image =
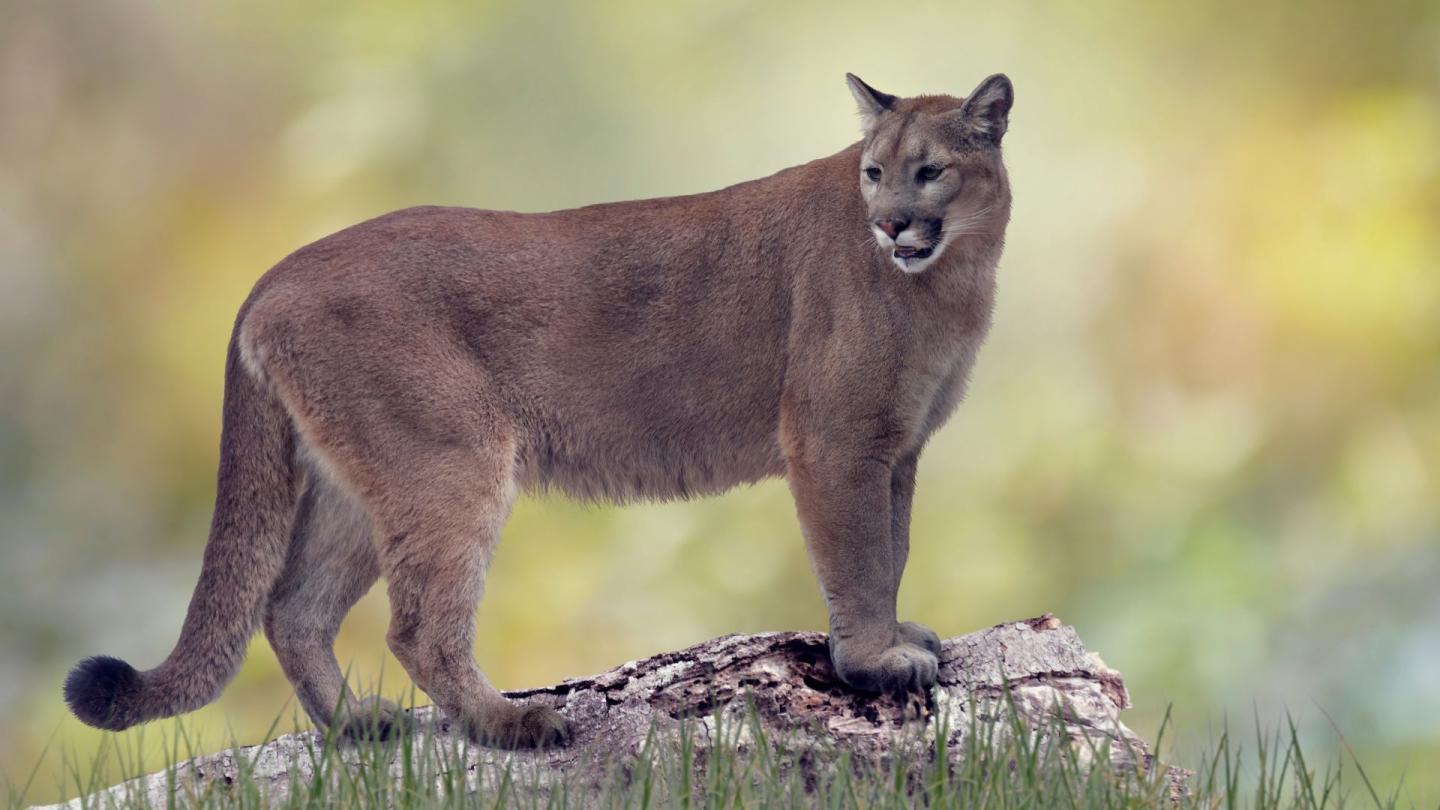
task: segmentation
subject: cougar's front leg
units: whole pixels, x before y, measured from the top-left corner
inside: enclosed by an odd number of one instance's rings
[[[891,476],[891,542],[893,558],[895,585],[897,595],[909,554],[909,535],[911,511],[915,489],[918,454],[908,454],[893,466]],[[925,648],[938,656],[940,649],[940,639],[934,631],[916,622],[899,623],[900,639]]]
[[[892,465],[873,458],[822,447],[809,447],[787,458],[787,472],[808,548],[829,611],[831,658],[842,681],[864,691],[900,693],[927,690],[934,684],[938,666],[936,655],[929,649],[906,641],[896,620],[897,555],[892,536]]]

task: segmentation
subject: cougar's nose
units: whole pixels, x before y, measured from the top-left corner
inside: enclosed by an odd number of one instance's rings
[[[875,224],[889,237],[892,239],[896,238],[897,234],[905,230],[910,224],[909,220],[899,219],[884,219],[882,220],[877,220]]]

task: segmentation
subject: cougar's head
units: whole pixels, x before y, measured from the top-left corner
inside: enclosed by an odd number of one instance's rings
[[[998,235],[1008,213],[1009,190],[1000,150],[1013,100],[1013,86],[1002,73],[988,77],[968,97],[932,96],[901,98],[877,91],[852,74],[847,74],[848,85],[859,106],[865,136],[859,167],[859,183],[876,243],[904,273],[919,274],[932,265],[953,242],[971,235]]]

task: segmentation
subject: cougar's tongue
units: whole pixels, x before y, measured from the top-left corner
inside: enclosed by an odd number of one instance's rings
[[[931,248],[903,247],[896,247],[894,251],[894,255],[901,258],[911,258],[928,256],[931,251]]]

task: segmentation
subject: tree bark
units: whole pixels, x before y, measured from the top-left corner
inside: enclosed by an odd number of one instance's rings
[[[616,761],[641,753],[648,737],[652,745],[688,729],[700,768],[719,727],[733,729],[758,721],[767,733],[784,737],[788,752],[809,751],[786,767],[825,768],[823,752],[845,751],[858,766],[886,767],[911,728],[912,754],[928,756],[941,729],[947,734],[945,751],[953,763],[963,760],[971,728],[984,725],[1003,738],[1012,728],[1011,706],[1040,735],[1071,746],[1084,762],[1104,750],[1116,772],[1153,774],[1158,768],[1172,795],[1184,794],[1188,771],[1158,764],[1146,743],[1120,721],[1119,712],[1131,704],[1120,674],[1086,650],[1074,629],[1049,615],[1005,624],[943,641],[938,684],[928,703],[856,693],[838,681],[830,664],[824,633],[786,632],[726,636],[548,687],[509,692],[510,697],[552,705],[573,722],[578,733],[569,747],[516,753],[471,746],[463,750],[470,775],[513,761],[523,772],[536,774],[531,790],[566,780],[572,791],[577,783],[599,791],[602,771],[613,774]],[[248,779],[273,799],[282,799],[294,782],[308,781],[320,735],[308,731],[282,736],[266,743],[203,756],[178,764],[171,778],[164,771],[116,785],[91,797],[91,807],[130,796],[164,807],[173,784],[188,792],[236,782],[248,761]],[[450,736],[449,724],[428,706],[410,712],[416,734]],[[740,747],[756,745],[753,735],[741,735]]]

